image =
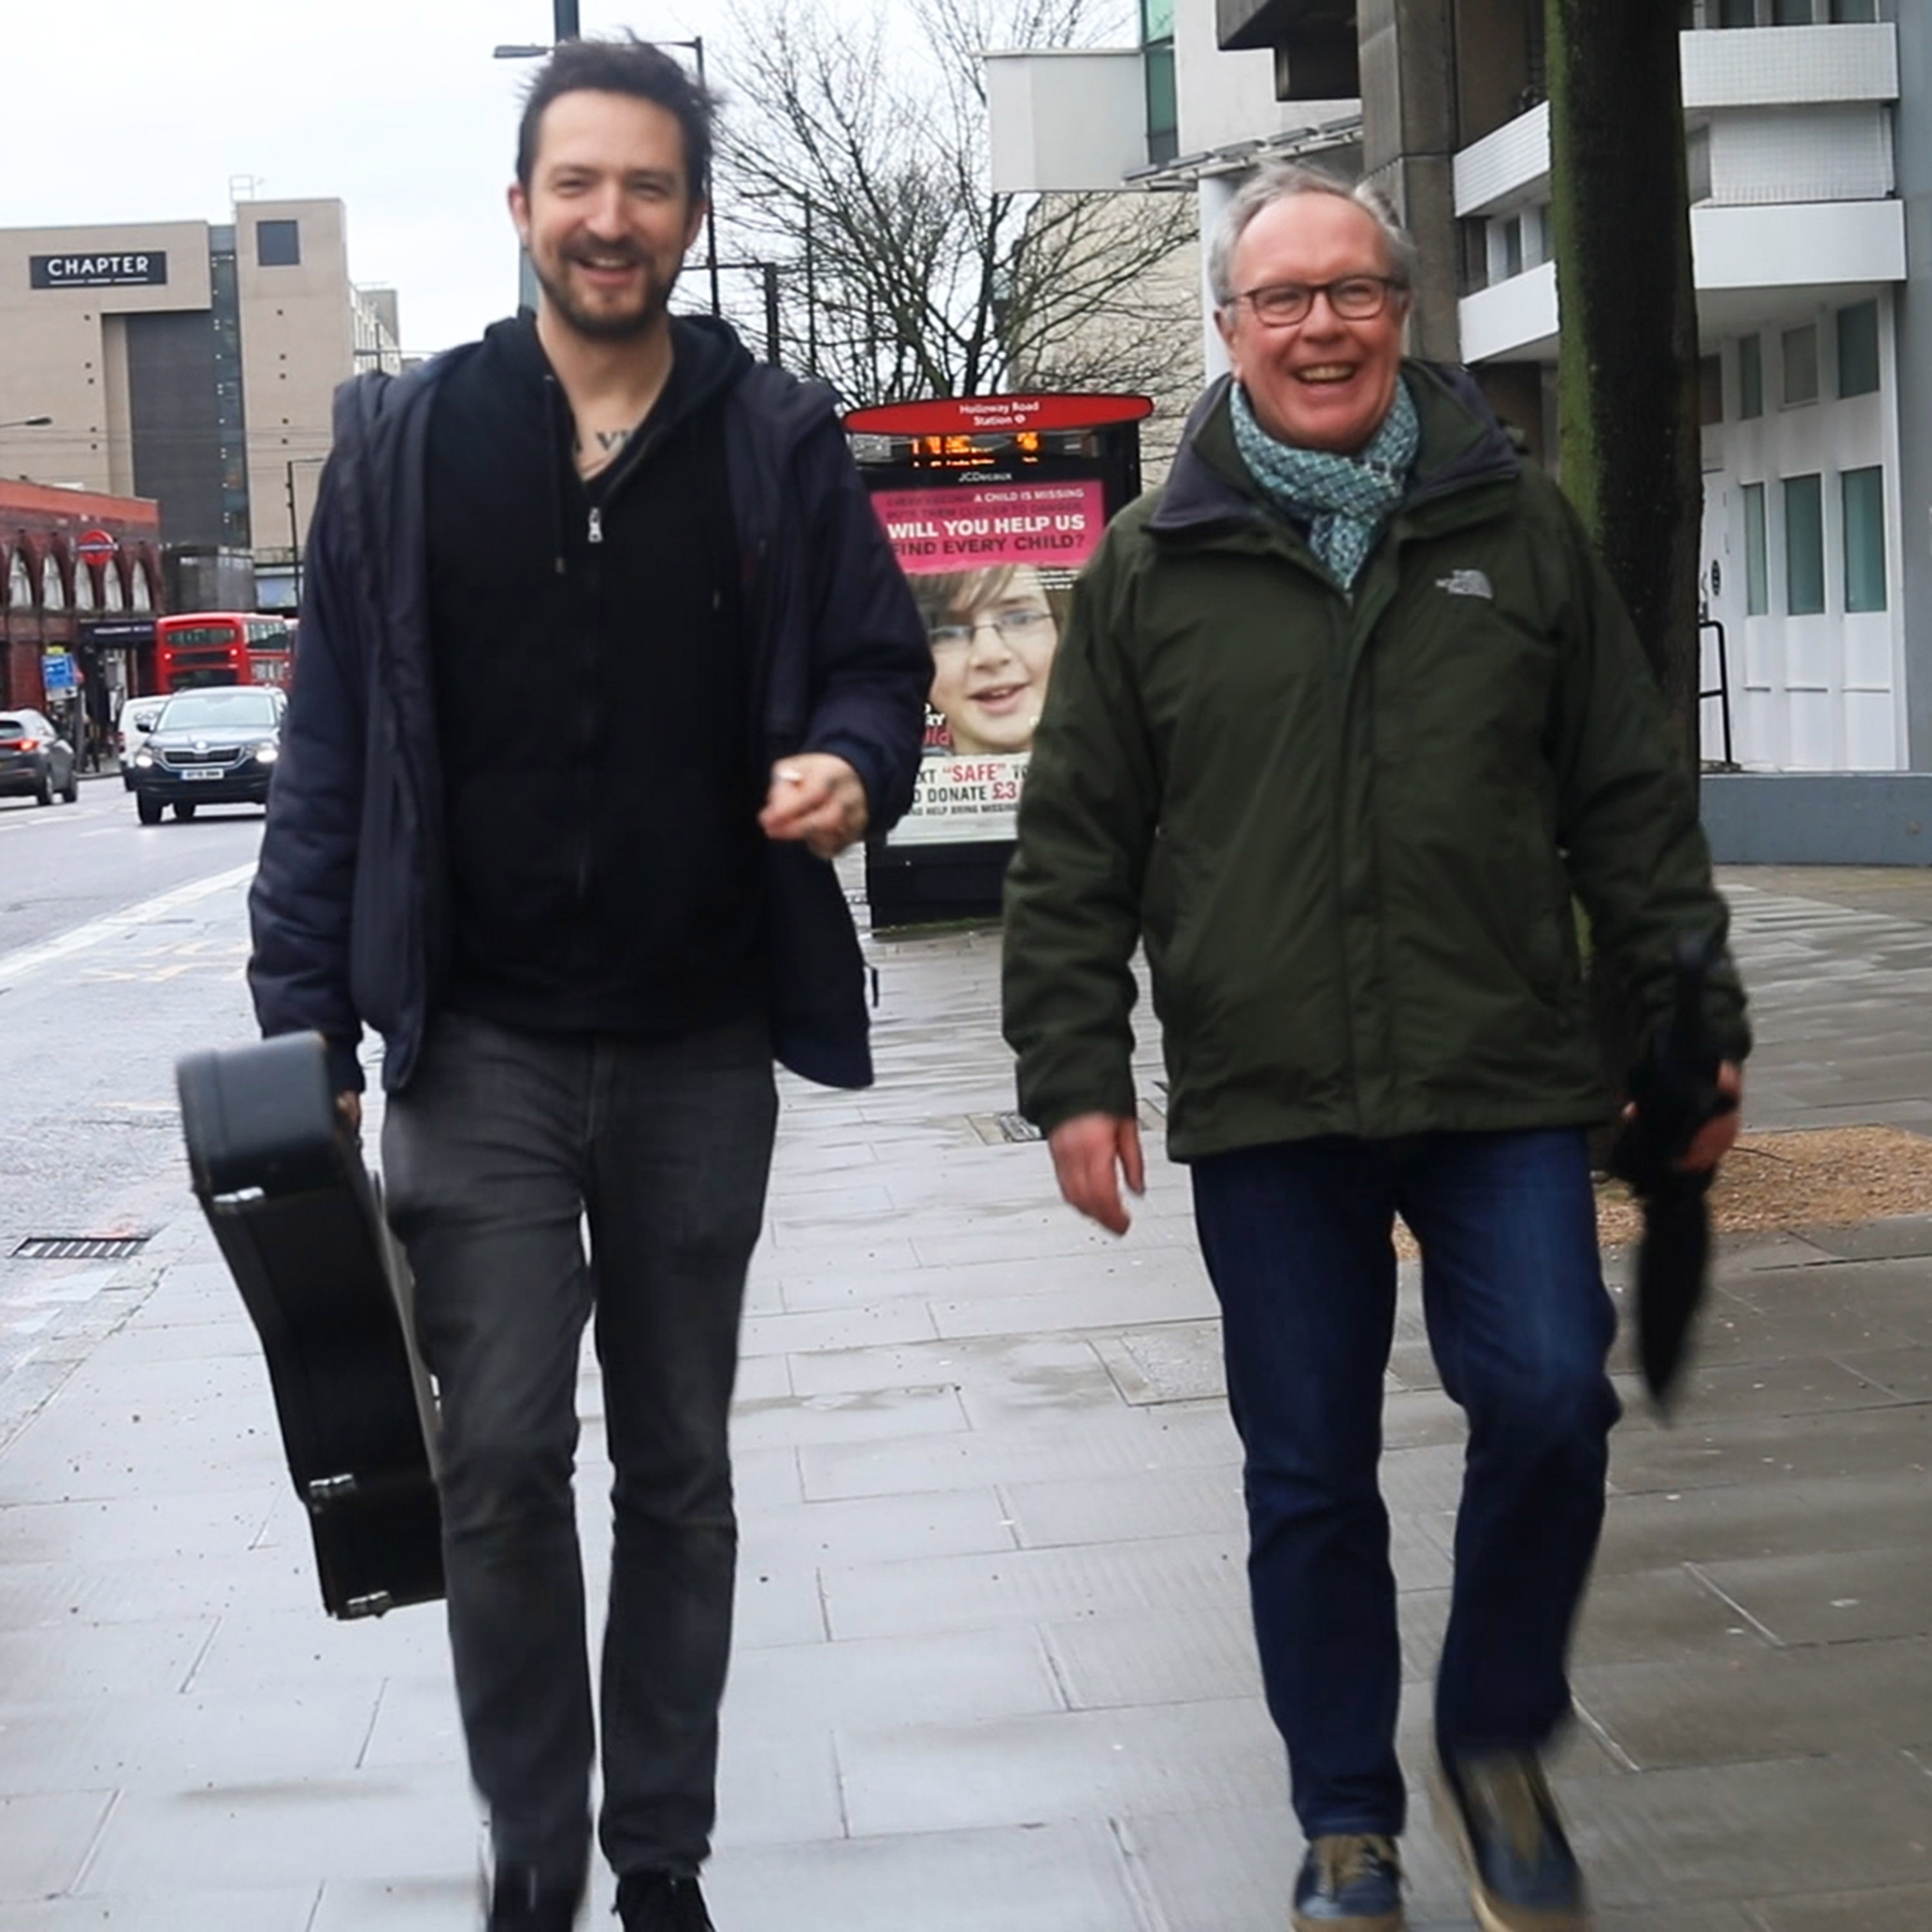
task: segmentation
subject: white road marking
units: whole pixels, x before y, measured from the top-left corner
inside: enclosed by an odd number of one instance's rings
[[[112,940],[122,940],[146,926],[161,922],[182,909],[253,879],[258,866],[251,861],[142,902],[138,906],[95,919],[53,940],[0,956],[0,991],[11,988],[38,971]]]
[[[64,819],[58,813],[52,812],[36,812],[30,815],[25,813],[14,814],[0,822],[0,829],[16,830],[57,826],[64,823],[71,823],[74,817],[83,815],[70,812]]]
[[[82,802],[70,806],[61,802],[46,808],[8,802],[8,808],[0,809],[0,830],[43,826],[56,826],[82,819],[119,818],[130,807],[120,794],[112,801],[102,804],[87,799],[84,792]]]

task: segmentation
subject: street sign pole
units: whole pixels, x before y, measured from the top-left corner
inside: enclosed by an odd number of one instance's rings
[[[73,717],[79,714],[74,657],[64,648],[44,648],[40,662],[44,701],[50,712],[54,710],[56,701],[71,707],[72,714],[65,728],[70,742],[74,742],[76,766],[82,754],[76,738]]]

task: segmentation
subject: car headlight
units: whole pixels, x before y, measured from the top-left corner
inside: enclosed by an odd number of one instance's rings
[[[278,745],[273,740],[259,744],[254,748],[253,754],[256,762],[264,764],[272,764],[278,757]]]
[[[144,748],[136,754],[134,762],[137,769],[146,769],[152,767],[154,763],[154,756]]]

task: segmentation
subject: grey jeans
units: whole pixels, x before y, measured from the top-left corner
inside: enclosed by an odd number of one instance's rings
[[[768,1036],[762,1020],[680,1040],[542,1036],[449,1014],[433,1023],[411,1085],[389,1101],[382,1142],[389,1213],[416,1275],[418,1336],[442,1401],[441,1471],[449,1630],[472,1774],[490,1809],[495,1857],[567,1880],[586,1867],[594,1734],[582,1570],[573,1501],[578,1355],[584,1324],[593,1317],[614,1484],[613,1564],[601,1683],[604,1792],[598,1836],[616,1870],[694,1873],[706,1854],[714,1814],[718,1710],[728,1661],[736,1540],[726,1436],[744,1281],[761,1221],[777,1110]]]

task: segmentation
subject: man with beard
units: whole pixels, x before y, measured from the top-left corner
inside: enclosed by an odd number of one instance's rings
[[[544,1932],[574,1924],[586,1889],[594,1721],[572,1488],[579,1342],[593,1315],[614,1484],[612,1578],[602,1667],[602,1839],[628,1932],[699,1932],[710,1924],[695,1880],[713,1822],[718,1706],[728,1661],[736,1540],[725,1434],[742,1287],[761,1218],[776,1112],[772,1058],[821,1083],[869,1081],[861,958],[830,858],[906,809],[920,759],[929,658],[920,618],[858,481],[826,393],[754,363],[722,323],[670,317],[666,306],[708,194],[710,106],[675,61],[649,45],[578,41],[560,47],[528,94],[509,205],[542,288],[538,309],[406,376],[348,385],[313,524],[296,675],[252,906],[252,986],[265,1033],[316,1029],[329,1041],[345,1112],[359,1118],[358,1041],[365,1022],[383,1034],[388,1206],[416,1275],[418,1335],[440,1393],[440,1478],[455,1679],[473,1777],[488,1808],[494,1868],[488,1926]]]

